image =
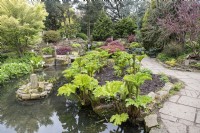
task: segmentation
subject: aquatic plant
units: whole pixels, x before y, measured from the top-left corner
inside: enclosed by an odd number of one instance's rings
[[[128,114],[126,113],[121,113],[123,114],[118,114],[114,115],[110,118],[110,122],[113,122],[114,125],[120,125],[124,122],[126,122],[128,118]]]
[[[145,80],[150,80],[152,79],[150,74],[138,72],[139,73],[129,75],[125,75],[123,79],[124,79],[125,83],[125,85],[127,88],[129,92],[130,97],[134,96],[135,97],[137,98],[139,95],[140,86],[144,83]]]
[[[66,84],[58,89],[58,95],[63,95],[68,96],[72,94],[75,94],[81,103],[82,106],[91,104],[92,101],[91,96],[93,90],[97,87],[98,87],[98,81],[92,77],[91,77],[86,74],[78,74],[74,77],[74,81],[73,79],[72,83]]]

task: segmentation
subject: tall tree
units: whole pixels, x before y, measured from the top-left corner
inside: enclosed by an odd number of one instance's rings
[[[136,15],[142,11],[144,12],[146,7],[146,2],[147,4],[146,0],[105,0],[104,3],[105,4],[104,7],[106,9],[107,13],[112,19],[113,20],[115,21],[126,17],[131,15],[132,14]]]
[[[99,17],[97,21],[95,22],[94,26],[93,35],[93,39],[95,40],[99,40],[103,41],[107,38],[113,36],[113,24],[111,20],[105,13],[106,12],[102,12]]]
[[[130,17],[125,17],[127,18],[124,18],[116,22],[115,26],[114,30],[115,28],[115,37],[119,38],[123,38],[128,37],[128,35],[134,34],[137,26],[135,21],[134,19]]]
[[[125,0],[127,2],[125,2],[122,0],[107,0],[103,3],[105,3],[105,7],[104,7],[106,10],[108,14],[112,19],[113,20],[118,20],[123,18],[123,16],[124,18],[126,14],[123,12],[123,11],[127,9],[125,3],[127,4],[128,2],[129,1]],[[129,14],[131,13],[126,11],[126,13],[128,13],[127,15],[131,15]],[[131,1],[129,4],[132,3]]]
[[[45,26],[47,30],[57,30],[61,27],[61,23],[62,11],[58,8],[61,7],[61,4],[59,0],[45,0],[44,3],[45,3],[46,11],[48,12],[48,16],[46,17]]]
[[[0,42],[4,45],[8,46],[12,48],[18,52],[19,56],[22,56],[26,49],[28,45],[33,44],[40,38],[40,34],[42,30],[44,27],[43,21],[44,21],[47,14],[43,4],[38,3],[34,5],[30,5],[26,0],[14,0],[10,1],[6,0],[0,0]]]
[[[159,3],[159,7],[156,3],[156,0],[151,0],[151,3],[150,3],[148,8],[147,8],[144,16],[143,19],[141,31],[141,38],[143,45],[147,50],[153,48],[157,48],[161,49],[175,36],[165,36],[165,34],[159,26],[157,22],[158,20],[158,18],[160,18],[166,15],[167,12],[173,12],[174,10],[174,2],[172,1],[164,1],[161,3]]]
[[[199,36],[200,32],[200,5],[198,1],[180,1],[182,2],[178,2],[174,3],[174,9],[175,9],[173,13],[169,12],[161,19],[160,18],[158,23],[165,33],[166,36],[175,35],[176,37],[176,41],[183,45],[183,47],[186,42],[186,38],[187,39],[190,46],[194,46],[193,49],[194,52],[197,56],[200,52],[200,51],[197,51],[196,46],[195,48],[196,42],[194,41],[198,41]]]
[[[60,30],[63,35],[68,38],[73,37],[77,36],[76,35],[80,30],[80,24],[79,26],[77,15],[76,17],[75,12],[74,10],[69,3],[63,3],[61,7],[60,8],[61,12],[62,10],[62,17]]]
[[[81,28],[82,32],[87,33],[88,37],[89,40],[87,41],[90,41],[91,35],[93,30],[94,24],[98,18],[103,8],[103,4],[102,0],[86,0],[86,2],[79,3],[78,9],[82,11],[83,13],[81,20]]]

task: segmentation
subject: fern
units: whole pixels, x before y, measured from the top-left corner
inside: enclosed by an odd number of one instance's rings
[[[123,123],[121,122],[126,122],[129,117],[127,113],[121,113],[123,114],[118,115],[120,114],[113,115],[110,119],[110,122],[113,122],[114,125],[120,125]]]

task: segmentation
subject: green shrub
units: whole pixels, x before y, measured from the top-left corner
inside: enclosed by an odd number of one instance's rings
[[[46,55],[51,54],[52,54],[54,50],[52,47],[46,47],[42,49],[42,53],[44,54],[48,54]]]
[[[179,44],[177,44],[173,43],[168,45],[163,49],[163,53],[170,57],[176,57],[180,56],[183,52],[183,46]]]
[[[38,56],[34,53],[28,53],[22,58],[11,58],[7,59],[4,63],[25,63],[30,65],[35,69],[37,69],[43,67],[44,63],[43,58],[40,56]]]
[[[191,64],[191,66],[195,68],[200,70],[200,63],[194,63],[196,64]]]
[[[155,58],[162,50],[163,49],[157,48],[149,48],[146,52],[148,56]],[[144,45],[144,44],[143,43],[143,45]]]
[[[124,18],[120,20],[116,23],[114,27],[115,37],[117,38],[121,38],[128,37],[128,35],[134,34],[136,27],[137,27],[136,24],[135,20],[129,17],[125,17],[127,18]]]
[[[165,82],[166,83],[170,81],[167,75],[163,73],[158,74],[160,75],[160,80]]]
[[[3,63],[8,57],[8,56],[0,54],[0,63]]]
[[[2,84],[9,79],[9,75],[2,69],[0,69],[0,84]]]
[[[132,48],[141,48],[142,46],[140,43],[136,42],[132,42],[129,47]]]
[[[179,91],[183,86],[183,84],[179,82],[178,82],[174,84],[172,89],[176,91]]]
[[[134,43],[131,43],[129,47],[129,51],[132,53],[134,53],[138,55],[141,55],[145,53],[145,50],[140,43],[136,42],[132,42]]]
[[[43,36],[44,43],[45,42],[47,42],[52,43],[57,42],[61,39],[60,34],[59,32],[51,30],[50,30],[46,32],[45,32]]]
[[[75,43],[71,45],[73,48],[80,48],[81,46],[81,44]]]
[[[87,35],[83,33],[77,33],[76,36],[76,38],[82,38],[80,39],[87,40],[88,39]]]
[[[28,64],[24,63],[7,63],[3,64],[0,68],[0,84],[2,84],[8,80],[15,77],[19,77],[26,74],[30,73],[32,71],[32,67]]]
[[[176,66],[177,62],[175,59],[172,59],[168,61],[165,61],[166,64],[172,67]]]
[[[34,56],[30,58],[31,66],[32,64],[33,68],[37,69],[43,67],[44,63],[43,58],[40,56]]]
[[[141,68],[140,71],[142,73],[153,74],[153,73],[150,69],[146,68]]]
[[[175,83],[169,93],[171,94],[169,95],[174,95],[178,90],[179,92],[182,87],[183,89],[183,84],[180,82],[176,82],[178,83]]]
[[[92,44],[91,49],[93,49],[93,50],[100,47],[104,45],[104,43],[102,42],[96,42]]]
[[[159,53],[157,57],[157,59],[158,59],[163,62],[167,61],[171,59],[170,57],[163,53]]]
[[[105,38],[111,37],[113,34],[113,24],[111,20],[105,13],[101,13],[101,14],[97,21],[95,22],[93,32],[93,39],[97,41],[103,41],[107,39]]]
[[[182,64],[185,60],[187,56],[187,54],[186,54],[179,56],[177,59],[177,63]]]
[[[200,41],[199,43],[200,40],[198,39],[198,42],[194,41],[190,42],[189,40],[186,44],[186,46],[187,46],[189,51],[191,51],[194,57],[199,58],[200,56]]]

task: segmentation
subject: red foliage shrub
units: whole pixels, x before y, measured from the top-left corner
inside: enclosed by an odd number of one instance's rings
[[[110,42],[109,45],[120,45],[124,46],[117,40]]]
[[[65,55],[72,50],[71,47],[67,46],[58,46],[57,45],[56,50],[57,55]]]
[[[107,44],[112,42],[113,40],[113,38],[107,38],[105,42],[105,45],[107,45]]]
[[[112,42],[113,40],[113,38],[107,38],[106,41],[108,43]]]
[[[135,36],[136,35],[131,34],[133,35],[129,35],[127,41],[128,39],[128,43],[131,43],[136,41]]]
[[[125,49],[123,45],[118,41],[112,41],[110,44],[109,42],[107,46],[105,46],[99,47],[105,50],[107,50],[111,53],[113,53],[119,50],[122,51],[126,50]]]

